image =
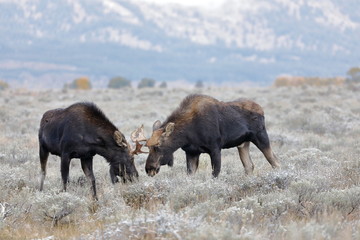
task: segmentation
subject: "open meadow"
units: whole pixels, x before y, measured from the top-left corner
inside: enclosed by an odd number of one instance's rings
[[[360,85],[343,85],[345,86],[240,88],[220,87],[195,89],[191,88],[106,89],[80,90],[30,90],[8,89],[0,92],[0,239],[178,239],[339,239],[343,240],[360,239]],[[72,159],[70,170],[70,181],[67,192],[61,192],[60,158],[50,155],[43,193],[39,191],[40,171],[37,136],[41,117],[46,110],[67,106],[78,101],[93,101],[129,140],[131,132],[144,123],[146,137],[150,137],[154,120],[164,120],[179,104],[184,97],[195,92],[209,95],[224,101],[233,100],[239,97],[253,99],[264,108],[267,129],[273,149],[283,167],[274,171],[256,146],[251,145],[250,153],[255,166],[254,176],[246,176],[236,148],[222,151],[222,168],[218,178],[212,179],[210,158],[205,154],[201,155],[199,169],[195,175],[187,177],[185,154],[181,149],[175,153],[174,167],[163,166],[158,174],[152,178],[145,174],[146,154],[135,156],[135,164],[140,176],[138,182],[112,185],[109,174],[109,166],[102,157],[96,156],[94,160],[94,171],[97,183],[99,201],[95,205],[91,199],[90,183],[86,180],[78,159]]]

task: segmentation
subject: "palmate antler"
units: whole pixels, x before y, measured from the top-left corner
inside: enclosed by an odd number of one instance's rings
[[[148,153],[141,150],[142,146],[144,145],[147,140],[147,139],[144,134],[144,127],[142,124],[141,127],[140,127],[131,133],[131,137],[130,137],[132,141],[133,142],[135,143],[135,147],[131,146],[131,144],[129,144],[130,150],[132,155],[137,155],[140,153]],[[140,142],[145,142],[141,144]]]

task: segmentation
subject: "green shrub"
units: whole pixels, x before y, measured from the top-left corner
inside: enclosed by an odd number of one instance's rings
[[[112,88],[117,89],[127,87],[131,87],[131,81],[123,77],[115,77],[111,79],[108,84],[108,88]]]
[[[165,81],[163,82],[158,86],[161,88],[167,88],[167,84]]]
[[[347,71],[347,75],[349,80],[355,82],[360,82],[360,67],[353,67],[351,68]]]
[[[147,78],[143,78],[138,85],[139,90],[141,88],[153,88],[155,85],[156,81],[153,79]]]
[[[198,80],[195,85],[195,88],[203,88],[204,86],[203,82],[200,80]]]

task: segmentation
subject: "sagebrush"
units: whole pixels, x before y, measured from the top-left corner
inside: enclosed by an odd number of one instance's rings
[[[360,239],[360,114],[360,96],[355,90],[358,86],[344,86],[262,88],[241,89],[237,88],[166,89],[160,88],[128,89],[93,89],[88,91],[66,90],[31,91],[10,89],[2,91],[0,97],[0,239],[344,239]],[[94,170],[97,181],[99,200],[96,204],[91,199],[90,184],[86,181],[78,160],[74,159],[71,164],[69,188],[67,192],[61,192],[60,160],[51,155],[48,162],[48,171],[43,193],[38,191],[40,172],[37,136],[41,116],[46,110],[67,106],[78,101],[94,101],[121,131],[129,138],[130,132],[143,123],[149,136],[154,120],[164,120],[186,95],[198,91],[224,101],[233,100],[240,97],[250,98],[262,105],[265,111],[267,129],[274,150],[282,165],[281,170],[273,170],[255,146],[250,149],[255,168],[254,176],[246,176],[236,149],[222,150],[222,169],[218,178],[212,178],[210,160],[207,155],[201,155],[199,170],[195,175],[187,177],[185,155],[180,149],[175,154],[174,168],[162,167],[160,173],[153,178],[148,177],[144,170],[146,155],[139,155],[135,159],[140,181],[128,184],[111,184],[106,161],[97,155],[94,160]]]

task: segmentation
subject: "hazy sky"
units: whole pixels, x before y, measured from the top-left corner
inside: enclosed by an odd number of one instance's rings
[[[140,0],[138,1],[153,2],[162,4],[173,3],[177,3],[182,5],[191,6],[200,6],[207,7],[211,8],[220,6],[226,0]]]

